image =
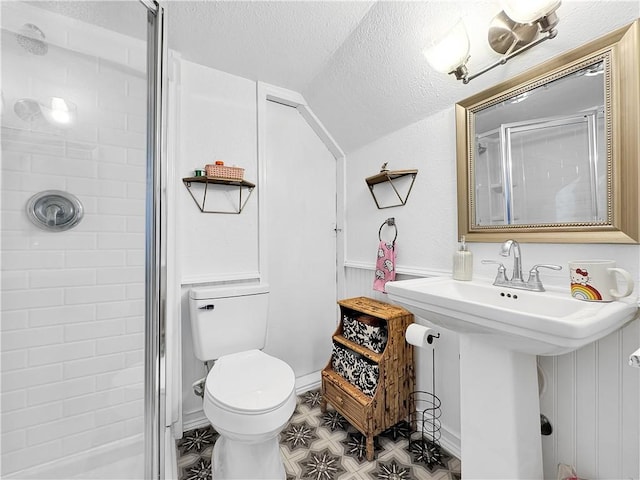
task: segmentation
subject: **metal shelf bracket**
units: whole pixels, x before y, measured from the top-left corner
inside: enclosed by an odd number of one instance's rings
[[[247,203],[249,198],[255,187],[255,184],[244,180],[233,180],[214,177],[208,177],[201,176],[197,177],[191,177],[183,178],[182,181],[196,204],[202,213],[238,214],[242,212]],[[219,185],[225,188],[229,187],[238,189],[238,199],[237,208],[231,211],[217,210],[206,210],[206,202],[209,185]],[[196,197],[192,188],[195,183],[204,184],[204,188],[200,199]],[[246,192],[246,196],[243,197],[243,192]]]
[[[417,175],[418,171],[417,169],[392,171],[384,169],[384,165],[382,171],[377,174],[366,178],[365,180],[369,188],[371,194],[378,209],[382,209],[405,205],[407,201]],[[399,202],[390,205],[381,206],[374,191],[375,186],[387,182],[389,183]],[[399,191],[394,181],[409,176],[411,177],[411,182],[404,198]]]

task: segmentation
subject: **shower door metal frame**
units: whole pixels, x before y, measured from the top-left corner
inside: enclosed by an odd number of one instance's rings
[[[504,188],[506,211],[505,223],[510,226],[515,220],[513,165],[512,153],[512,134],[537,130],[545,128],[562,127],[572,125],[585,125],[587,136],[587,145],[589,153],[589,167],[591,191],[591,206],[594,218],[598,218],[598,209],[597,200],[599,196],[599,188],[597,180],[598,170],[597,137],[597,110],[582,112],[581,114],[549,118],[541,118],[532,120],[502,124],[500,128],[500,132],[503,172],[505,184]]]
[[[492,168],[491,159],[489,154],[485,157],[486,167],[486,192],[489,197],[487,201],[489,208],[488,220],[483,221],[479,212],[480,202],[476,202],[476,209],[475,214],[476,222],[480,225],[495,225],[500,223],[507,224],[507,220],[510,218],[507,209],[508,204],[505,195],[505,187],[510,184],[508,173],[502,152],[504,151],[504,132],[500,127],[495,129],[476,135],[476,162],[480,161],[481,155],[489,150],[489,144],[493,143],[497,143],[500,154],[497,156],[498,160],[499,168],[495,169],[499,175],[499,181],[494,181],[495,172]],[[479,168],[477,164],[474,173],[474,187],[476,199],[480,194],[479,192],[482,187],[478,174]],[[499,217],[491,197],[500,195]]]
[[[145,237],[145,399],[144,425],[145,479],[164,479],[164,442],[166,399],[165,395],[166,323],[165,307],[167,294],[165,269],[167,256],[165,239],[167,226],[166,200],[163,188],[165,166],[163,145],[165,136],[163,130],[165,65],[166,61],[164,9],[154,0],[139,0],[147,8],[147,119]]]

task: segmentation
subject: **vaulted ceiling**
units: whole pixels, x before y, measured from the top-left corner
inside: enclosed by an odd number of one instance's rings
[[[558,36],[465,85],[451,77],[432,71],[421,52],[429,41],[443,33],[462,17],[468,30],[471,41],[471,58],[468,69],[473,73],[499,57],[489,49],[486,39],[488,21],[502,9],[498,1],[459,0],[391,1],[209,1],[170,0],[161,2],[167,13],[169,47],[185,59],[233,74],[300,92],[344,151],[349,152],[425,117],[450,107],[456,102],[552,57],[626,24],[640,16],[640,2],[636,0],[610,1],[564,0],[558,11],[560,19]],[[133,35],[140,31],[134,20],[140,16],[126,14],[128,8],[140,8],[135,2],[117,2],[118,9],[108,9],[111,2],[29,2]],[[114,10],[122,15],[112,19]]]

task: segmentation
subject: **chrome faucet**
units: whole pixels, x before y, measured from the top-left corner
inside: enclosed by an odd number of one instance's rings
[[[524,283],[522,272],[521,254],[520,247],[518,242],[510,239],[505,241],[501,246],[500,255],[504,257],[508,257],[513,250],[514,261],[512,276],[509,283]]]
[[[505,266],[502,263],[491,260],[482,260],[482,264],[498,264],[499,266],[497,275],[492,285],[540,292],[545,291],[544,287],[539,277],[539,268],[546,268],[554,270],[561,270],[562,266],[550,264],[542,264],[534,265],[529,272],[529,276],[526,282],[523,280],[522,271],[522,258],[519,243],[511,238],[503,243],[500,250],[500,256],[508,257],[513,250],[514,261],[513,270],[511,278],[507,277]]]

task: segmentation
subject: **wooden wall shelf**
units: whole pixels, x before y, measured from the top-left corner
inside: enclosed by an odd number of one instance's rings
[[[390,208],[392,207],[405,205],[407,201],[417,175],[418,171],[417,169],[411,169],[407,170],[384,170],[372,176],[366,178],[365,180],[373,197],[378,209]],[[387,182],[390,184],[400,203],[385,206],[381,206],[375,194],[374,189],[375,186]],[[400,193],[394,183],[394,181],[411,175],[411,182],[404,198]]]
[[[213,213],[236,214],[241,213],[256,185],[245,180],[236,180],[214,177],[198,176],[196,177],[188,177],[181,179],[196,204],[202,213]],[[215,186],[229,187],[238,189],[238,200],[237,209],[232,211],[210,210],[206,210],[206,201],[208,189],[210,185]],[[196,198],[192,189],[193,184],[204,184],[204,188],[201,199]],[[246,195],[243,200],[243,191],[245,191]]]

